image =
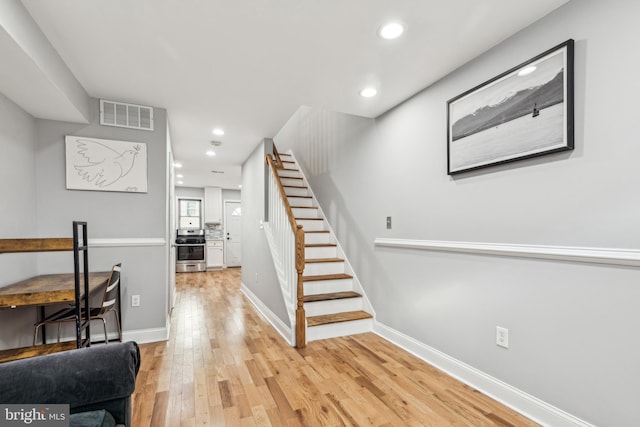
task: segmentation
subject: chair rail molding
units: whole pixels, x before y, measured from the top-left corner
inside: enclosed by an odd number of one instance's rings
[[[558,246],[472,242],[425,240],[381,238],[375,238],[374,246],[433,251],[439,251],[483,255],[488,255],[568,261],[586,263],[629,266],[636,267],[640,266],[640,249],[628,249]]]
[[[88,243],[89,247],[140,247],[159,246],[163,246],[167,243],[165,238],[93,238],[89,238]]]

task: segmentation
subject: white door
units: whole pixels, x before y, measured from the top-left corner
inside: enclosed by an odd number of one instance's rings
[[[225,256],[225,265],[228,267],[239,267],[241,264],[241,204],[237,201],[225,201],[225,220],[224,224],[225,230],[225,248],[224,252]]]

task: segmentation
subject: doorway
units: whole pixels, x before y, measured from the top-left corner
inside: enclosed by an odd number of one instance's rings
[[[241,266],[241,203],[238,201],[232,201],[228,200],[224,202],[224,210],[225,220],[224,224],[225,230],[225,248],[224,252],[225,256],[225,267],[237,267]]]

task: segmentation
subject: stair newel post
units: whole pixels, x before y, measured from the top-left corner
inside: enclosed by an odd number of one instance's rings
[[[296,320],[296,348],[304,348],[306,345],[306,318],[303,299],[304,295],[303,284],[303,275],[305,264],[305,238],[302,224],[297,226],[295,232],[295,246],[296,260],[297,282],[297,297]]]

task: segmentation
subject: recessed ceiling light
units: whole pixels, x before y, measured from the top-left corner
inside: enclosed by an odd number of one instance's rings
[[[176,177],[178,178],[182,178],[185,177],[181,174],[177,174]]]
[[[518,72],[518,76],[525,76],[532,73],[536,70],[536,66],[531,66],[527,67]]]
[[[216,128],[212,131],[214,135],[222,136],[225,133],[223,129],[220,128]]]
[[[240,188],[241,190],[242,186],[241,184],[237,186],[239,187],[237,188]]]
[[[401,36],[404,31],[404,26],[397,22],[392,22],[383,26],[379,29],[378,34],[381,38],[389,40],[397,38]]]
[[[210,150],[205,153],[209,156],[214,156],[217,154],[212,150]]]
[[[177,181],[177,184],[181,185],[185,183],[182,181]]]
[[[184,166],[181,163],[177,162],[175,162],[174,165],[175,168],[181,168]]]
[[[370,88],[366,88],[360,91],[360,95],[363,97],[368,98],[373,97],[377,95],[377,90],[374,88],[368,87]]]

